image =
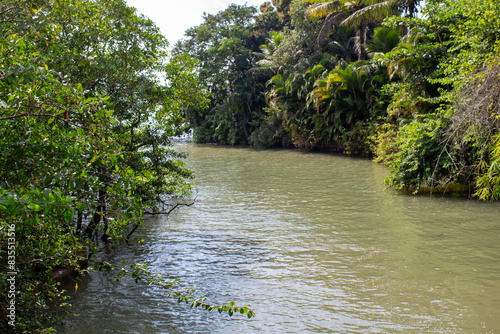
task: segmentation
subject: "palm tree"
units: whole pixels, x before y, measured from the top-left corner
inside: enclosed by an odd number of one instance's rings
[[[260,54],[263,58],[256,63],[260,68],[266,70],[270,70],[274,73],[279,72],[279,64],[273,60],[273,55],[274,53],[282,42],[284,38],[284,33],[282,32],[271,31],[267,40],[267,44],[260,45],[261,52]]]
[[[371,43],[365,46],[368,51],[372,57],[378,54],[383,54],[387,53],[391,51],[400,43],[401,37],[399,31],[395,29],[387,27],[381,27],[375,28]]]
[[[346,11],[349,5],[343,0],[328,0],[323,2],[317,3],[312,3],[306,10],[306,17],[311,19],[315,19],[326,18],[322,28],[318,35],[317,42],[319,46],[323,43],[324,39],[328,36],[334,24],[342,21],[346,16]]]
[[[328,60],[321,61],[326,65],[319,64],[304,73],[292,74],[287,78],[280,74],[276,75],[267,82],[271,88],[266,95],[266,99],[272,111],[277,118],[282,120],[285,128],[290,134],[293,142],[297,147],[310,148],[315,147],[318,141],[317,132],[314,131],[314,110],[312,106],[307,103],[307,99],[314,86],[315,82],[328,72],[327,66]]]
[[[358,59],[362,60],[365,56],[363,45],[366,44],[367,36],[367,26],[371,23],[381,22],[385,18],[391,15],[405,13],[409,17],[413,17],[418,11],[418,5],[423,0],[358,0],[354,1],[342,0],[329,0],[321,3],[314,2],[306,11],[306,15],[311,18],[322,18],[326,17],[324,24],[318,36],[318,45],[321,45],[330,32],[334,24],[356,26],[358,30],[357,46],[358,52]]]
[[[349,63],[354,60],[357,54],[356,39],[357,32],[357,28],[352,26],[342,26],[335,29],[334,36],[331,41],[328,45],[328,50],[333,54],[339,55],[344,60]]]
[[[410,18],[414,18],[418,12],[418,8],[420,4],[423,0],[399,0],[398,3],[399,8],[403,14],[406,13],[406,17]]]
[[[347,129],[352,129],[355,123],[368,117],[371,111],[372,105],[372,96],[378,85],[376,81],[380,78],[376,75],[377,69],[373,64],[365,62],[358,62],[349,64],[345,62],[341,62],[336,68],[325,76],[316,81],[314,89],[308,96],[307,103],[315,107],[317,116],[315,120],[319,131],[320,126],[324,132],[325,131],[332,135],[334,139],[344,132]]]

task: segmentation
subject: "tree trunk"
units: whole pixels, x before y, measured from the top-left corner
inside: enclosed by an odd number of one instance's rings
[[[359,41],[358,50],[358,60],[366,60],[365,53],[364,45],[366,44],[367,31],[365,26],[362,24],[358,26]]]
[[[86,232],[91,240],[95,234],[97,236],[97,230],[102,218],[104,221],[104,233],[102,237],[103,240],[106,240],[108,236],[107,237],[106,231],[108,227],[108,220],[106,216],[106,189],[99,189],[98,196],[98,202],[99,204],[92,218],[92,219],[87,227]]]
[[[76,228],[76,232],[77,234],[80,233],[82,225],[83,219],[83,212],[79,210],[78,211],[78,215]]]
[[[107,207],[106,203],[107,195],[106,189],[100,189],[99,192],[99,199],[101,207],[104,226],[104,230],[103,234],[101,238],[104,242],[108,240],[108,236],[107,232],[108,228]]]
[[[94,239],[93,238],[96,233],[96,228],[99,224],[101,220],[101,216],[100,214],[101,210],[101,206],[99,205],[96,209],[96,211],[93,216],[87,227],[85,231],[90,239]]]

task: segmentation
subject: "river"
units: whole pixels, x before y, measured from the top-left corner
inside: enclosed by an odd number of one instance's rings
[[[64,333],[382,333],[500,333],[500,203],[487,203],[451,197],[402,195],[384,188],[383,179],[388,172],[385,167],[367,160],[336,155],[289,150],[263,150],[180,143],[177,148],[190,154],[186,162],[196,173],[196,203],[190,207],[182,207],[168,217],[151,218],[134,236],[145,240],[143,244],[101,250],[105,259],[116,264],[123,261],[147,263],[152,271],[181,279],[181,285],[198,290],[196,295],[220,304],[231,299],[241,306],[249,305],[258,315],[250,320],[240,315],[212,314],[177,303],[160,288],[123,279],[118,282],[106,273],[93,273],[83,278],[76,293],[69,287],[73,309],[80,316],[67,316],[59,330]]]

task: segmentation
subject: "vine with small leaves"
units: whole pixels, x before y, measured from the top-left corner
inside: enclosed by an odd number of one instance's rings
[[[160,274],[155,274],[150,271],[147,265],[138,263],[130,264],[128,269],[103,261],[95,261],[93,269],[101,271],[117,271],[116,278],[118,280],[123,277],[131,277],[137,283],[144,281],[151,285],[159,286],[167,290],[171,290],[167,296],[176,298],[178,303],[183,303],[190,304],[191,308],[200,308],[209,312],[217,311],[220,313],[226,312],[230,317],[236,314],[246,315],[250,319],[256,316],[255,312],[247,306],[243,307],[239,306],[233,301],[227,302],[221,305],[213,304],[207,301],[207,297],[195,299],[194,295],[196,291],[192,289],[179,289],[174,291],[180,279],[166,279]]]

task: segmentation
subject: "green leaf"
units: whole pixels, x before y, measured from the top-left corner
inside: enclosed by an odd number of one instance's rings
[[[65,222],[69,224],[73,219],[74,215],[74,211],[71,207],[70,209],[67,209],[64,214],[64,218]]]
[[[10,212],[12,215],[16,215],[20,212],[23,207],[24,206],[18,203],[15,204],[17,205],[15,205],[11,208]]]
[[[37,212],[41,210],[42,209],[40,205],[34,202],[30,202],[28,205],[28,209],[29,208]]]
[[[0,204],[4,205],[9,206],[15,205],[16,203],[15,199],[10,197],[2,197],[4,198],[0,198]]]

